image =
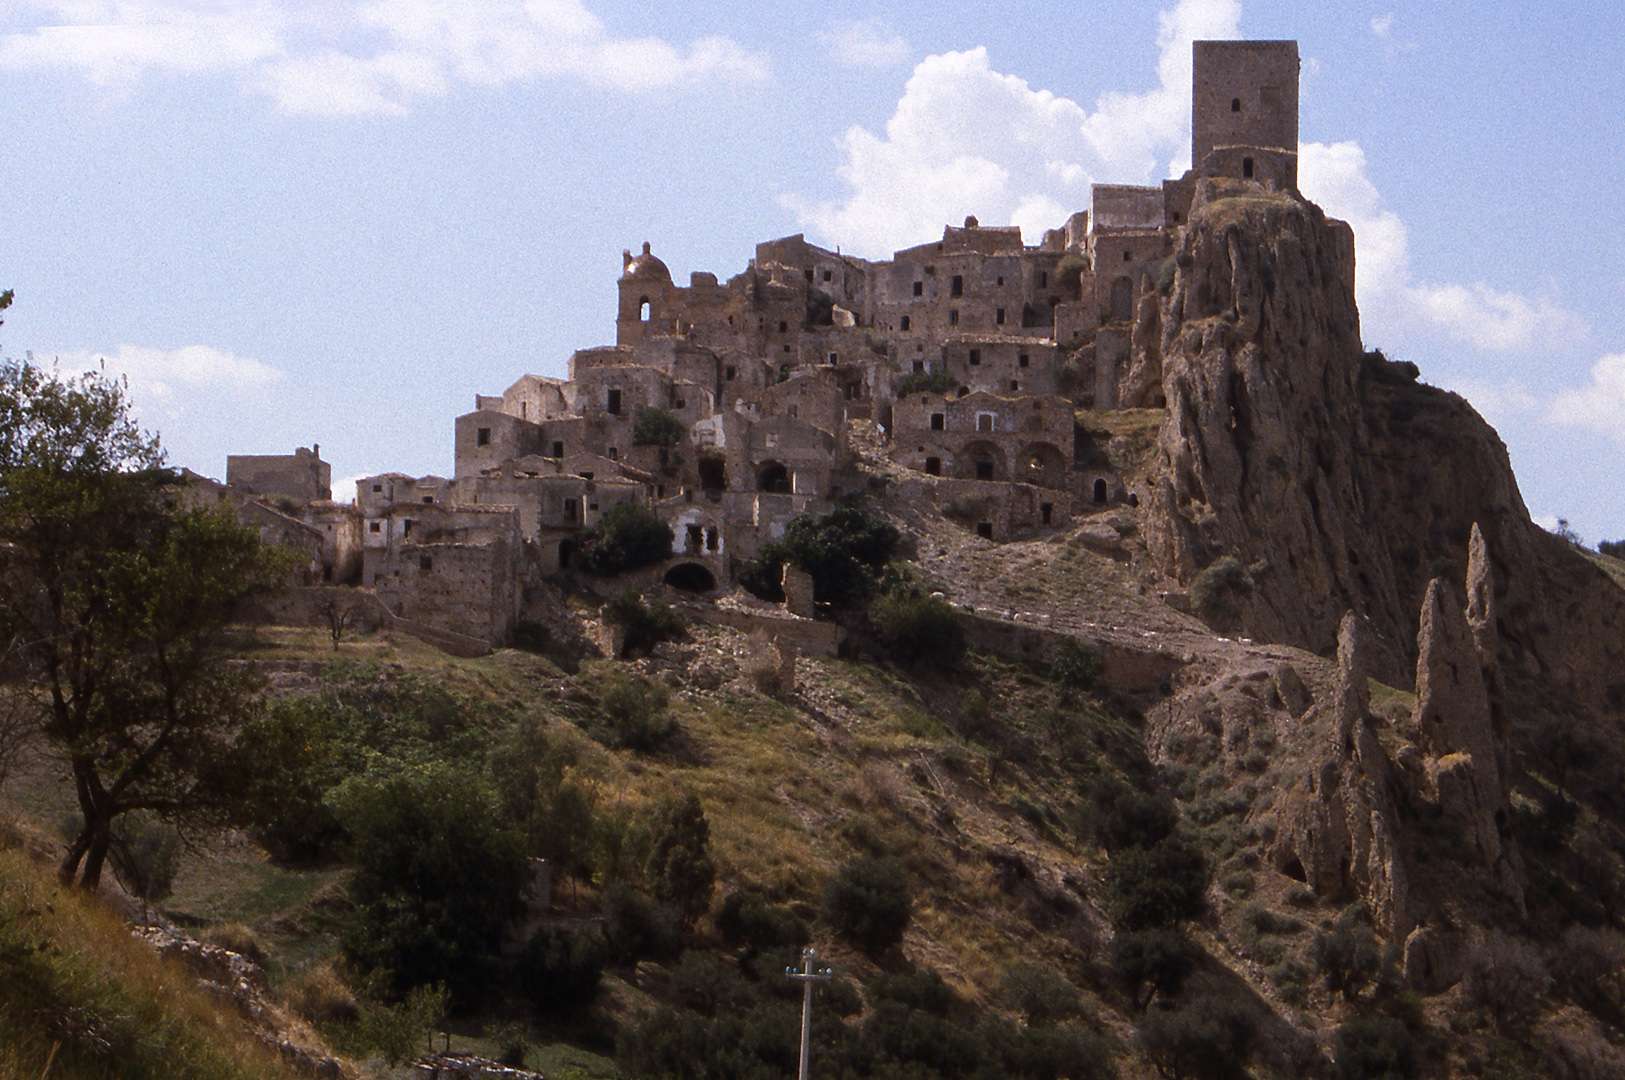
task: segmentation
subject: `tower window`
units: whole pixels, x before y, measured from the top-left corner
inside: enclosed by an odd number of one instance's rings
[[[1047,287],[1047,272],[1040,272],[1038,275],[1038,280],[1037,284],[1038,288],[1043,288]]]
[[[955,297],[959,297],[963,295],[963,275],[954,275],[951,280],[950,296]]]
[[[1231,102],[1230,108],[1232,112],[1239,113],[1241,110],[1241,102],[1239,98],[1233,98]]]
[[[923,296],[923,282],[919,281],[915,281],[913,284],[913,296],[918,297]]]
[[[476,438],[477,446],[483,447],[490,445],[490,428],[486,427],[477,428]]]
[[[996,309],[995,316],[995,323],[1001,325],[1005,323],[1006,319],[1006,313],[1004,308],[1001,307]]]
[[[613,415],[619,415],[621,411],[621,391],[618,389],[610,389],[607,394],[606,411]]]

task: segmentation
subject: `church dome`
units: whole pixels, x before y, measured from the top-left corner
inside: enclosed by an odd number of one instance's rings
[[[653,280],[670,283],[671,279],[669,270],[662,260],[651,254],[649,241],[643,243],[642,254],[634,257],[629,250],[623,252],[623,271],[622,280]]]

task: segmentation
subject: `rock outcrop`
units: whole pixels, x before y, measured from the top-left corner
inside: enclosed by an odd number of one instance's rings
[[[1409,931],[1412,921],[1409,880],[1401,848],[1391,766],[1368,720],[1369,639],[1361,620],[1350,612],[1342,622],[1339,636],[1337,676],[1332,693],[1307,717],[1311,728],[1327,732],[1313,746],[1298,779],[1290,784],[1276,804],[1278,831],[1272,854],[1276,866],[1302,880],[1319,895],[1335,899],[1363,899],[1376,927],[1395,941]]]

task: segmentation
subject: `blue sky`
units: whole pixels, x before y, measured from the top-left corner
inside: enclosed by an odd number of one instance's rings
[[[160,431],[173,461],[219,477],[227,453],[276,453],[317,442],[339,478],[384,471],[449,473],[453,417],[526,372],[561,376],[572,350],[612,341],[620,252],[648,240],[682,282],[692,270],[737,274],[759,241],[803,231],[816,242],[873,258],[933,237],[968,214],[1034,232],[1087,205],[1090,182],[1154,183],[1187,164],[1191,37],[1297,38],[1300,43],[1303,190],[1356,228],[1364,338],[1472,400],[1506,440],[1530,511],[1549,523],[1563,516],[1588,540],[1625,538],[1625,401],[1624,96],[1625,36],[1613,4],[1561,3],[1536,18],[1509,4],[1352,4],[1307,14],[1300,3],[1174,0],[1164,5],[893,3],[635,5],[618,0],[201,3],[176,0],[0,0],[0,286],[18,294],[0,332],[0,354],[126,373],[143,423]]]

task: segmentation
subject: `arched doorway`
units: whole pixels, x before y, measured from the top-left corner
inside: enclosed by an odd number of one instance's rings
[[[699,563],[687,562],[677,564],[668,569],[663,577],[664,583],[680,590],[699,593],[713,592],[716,587],[715,577],[709,569]]]
[[[757,490],[764,493],[787,494],[791,493],[791,483],[789,471],[784,464],[774,461],[769,461],[759,466],[757,474]]]

